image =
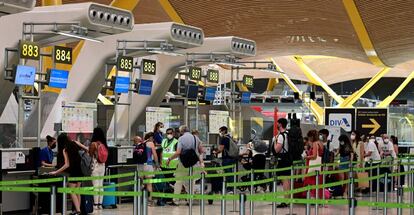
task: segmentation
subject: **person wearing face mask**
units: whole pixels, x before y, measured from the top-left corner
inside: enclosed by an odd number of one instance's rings
[[[365,144],[364,142],[364,153],[365,163],[365,167],[376,166],[381,164],[381,158],[376,145],[375,142],[375,137],[373,136],[371,136]],[[370,177],[375,176],[376,176],[380,173],[377,171],[377,167],[372,170],[372,176],[371,173],[370,175],[371,171],[367,171]],[[376,180],[373,180],[371,184],[374,185],[372,188],[373,191],[376,191]]]
[[[354,156],[353,161],[360,161],[359,165],[358,166],[362,168],[363,166],[364,156],[363,158],[364,152],[364,145],[361,139],[360,133],[357,131],[355,130],[351,132],[351,136],[350,137],[354,153]]]
[[[154,132],[154,142],[156,146],[162,145],[161,144],[163,140],[163,133],[161,129],[165,128],[164,127],[164,124],[161,122],[157,122],[154,127],[153,134]]]
[[[178,158],[171,160],[169,166],[167,166],[167,162],[168,158],[175,154],[177,147],[178,141],[174,136],[174,129],[169,127],[166,131],[166,138],[164,138],[161,144],[162,148],[161,159],[162,160],[161,165],[162,170],[175,170],[177,166],[178,162]],[[172,174],[168,174],[170,175],[165,175],[166,178],[171,177],[174,175]]]
[[[397,158],[396,155],[392,141],[390,141],[387,134],[383,134],[382,137],[382,142],[381,140],[378,144],[379,151],[382,158],[392,157],[395,159]]]
[[[354,153],[353,148],[351,144],[351,142],[347,135],[341,135],[338,139],[340,143],[339,149],[340,161],[341,163],[351,161],[353,160]],[[339,179],[339,181],[346,180],[347,180],[347,174],[349,173],[340,173],[339,175],[338,173]],[[339,165],[339,169],[342,170],[348,169],[349,168],[349,164],[347,163],[345,164],[343,164]],[[348,194],[347,184],[345,184],[343,188],[344,192],[344,197],[346,198]]]
[[[43,148],[40,152],[39,158],[40,162],[40,166],[45,167],[54,167],[53,163],[54,155],[53,149],[57,148],[56,147],[56,138],[52,137],[48,135],[46,138],[47,140],[47,146]]]

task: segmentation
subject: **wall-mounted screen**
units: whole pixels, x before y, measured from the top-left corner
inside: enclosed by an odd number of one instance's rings
[[[251,92],[242,92],[241,99],[241,103],[250,103],[251,99]]]
[[[65,89],[67,88],[68,77],[69,75],[69,71],[65,70],[51,69],[49,72],[49,87],[51,87]]]
[[[125,77],[119,76],[115,78],[115,85],[114,92],[117,93],[128,93],[130,84],[130,79],[129,77]]]
[[[35,67],[20,65],[19,64],[16,68],[15,84],[18,85],[23,85],[32,86],[34,85],[36,69]]]
[[[204,99],[207,101],[214,101],[215,98],[216,88],[211,87],[207,87],[206,89],[205,87],[205,95]]]
[[[188,85],[186,89],[186,97],[190,99],[196,99],[198,95],[198,86],[196,85]]]
[[[153,80],[148,80],[142,79],[139,81],[139,85],[138,94],[145,95],[151,95],[152,91]]]

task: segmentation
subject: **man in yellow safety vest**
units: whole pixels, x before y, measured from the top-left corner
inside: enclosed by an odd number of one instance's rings
[[[170,128],[169,127],[166,131],[166,138],[163,139],[161,144],[162,148],[162,161],[161,168],[163,171],[166,170],[175,170],[177,167],[178,161],[179,163],[178,158],[175,159],[170,161],[169,165],[167,165],[167,161],[171,156],[175,154],[177,147],[178,141],[174,136],[174,129]],[[165,177],[170,177],[167,175],[165,175]],[[170,176],[173,177],[173,174]]]

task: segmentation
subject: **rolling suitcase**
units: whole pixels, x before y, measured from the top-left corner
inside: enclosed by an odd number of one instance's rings
[[[81,213],[82,215],[86,215],[92,213],[93,213],[93,205],[94,199],[92,195],[81,195]]]
[[[102,207],[106,209],[113,209],[117,208],[116,201],[116,197],[114,196],[104,196],[103,198]],[[107,192],[116,191],[116,188],[114,187],[110,188],[105,188],[104,191]],[[104,182],[104,186],[112,185],[116,184],[113,182]]]

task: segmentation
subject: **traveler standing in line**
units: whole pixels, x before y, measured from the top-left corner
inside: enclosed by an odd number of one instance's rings
[[[40,152],[39,158],[40,162],[40,166],[45,167],[54,167],[53,163],[54,155],[53,149],[55,149],[57,144],[55,138],[48,135],[46,138],[47,140],[47,146],[43,148]]]
[[[89,148],[85,146],[79,142],[75,142],[79,145],[78,146],[87,151],[92,159],[92,172],[91,176],[105,176],[105,164],[106,160],[105,155],[100,154],[100,151],[104,150],[108,151],[106,136],[104,132],[101,128],[98,127],[94,129],[92,136],[91,141]],[[103,195],[94,195],[94,210],[98,210],[102,209]],[[95,180],[91,180],[96,192],[97,191],[103,191],[103,179],[99,179]],[[105,148],[99,148],[103,146]]]
[[[214,153],[217,154],[222,153],[222,166],[226,166],[235,164],[237,161],[238,157],[234,157],[230,156],[230,144],[234,144],[235,143],[231,141],[234,141],[228,131],[228,128],[225,126],[223,126],[219,128],[220,140],[218,148]],[[226,177],[226,182],[228,183],[232,183],[235,177],[231,176],[227,176],[229,177]],[[233,172],[233,168],[228,168],[223,171],[226,173],[231,173]],[[232,192],[232,188],[228,186],[227,190],[229,193]]]
[[[398,139],[396,136],[392,135],[391,138],[394,148],[394,151],[397,156],[399,154]],[[405,185],[405,175],[401,175],[399,181],[400,179],[400,185],[403,186]],[[404,165],[401,165],[398,167],[399,169],[400,174],[401,172],[405,172]],[[395,183],[395,187],[397,187],[398,183],[398,178],[396,178]]]
[[[81,171],[81,158],[79,154],[79,148],[76,143],[70,140],[66,134],[60,134],[57,139],[58,145],[57,166],[58,170],[48,173],[51,175],[57,175],[61,174],[65,172],[71,177],[82,177],[83,175]],[[75,206],[73,215],[81,215],[80,205],[81,199],[79,194],[70,194],[74,206]],[[80,188],[81,182],[72,181],[68,183],[68,188]]]
[[[174,129],[169,127],[166,131],[166,138],[164,138],[161,145],[163,150],[161,156],[162,163],[161,164],[161,169],[164,171],[174,170],[177,168],[178,162],[179,162],[177,157],[176,159],[170,161],[169,165],[167,165],[167,159],[174,155],[177,149],[178,140],[174,137]],[[166,178],[170,178],[174,176],[173,172],[172,174],[165,174],[164,177]]]
[[[365,163],[365,167],[369,167],[371,165],[370,163],[372,162],[372,166],[376,166],[381,164],[381,158],[376,145],[375,142],[375,137],[373,136],[372,135],[364,145],[364,153]],[[372,170],[372,175],[369,176],[371,177],[376,176],[380,173],[377,171],[377,167]],[[372,183],[374,186],[372,188],[373,191],[376,191],[376,179],[372,181]],[[370,171],[367,172],[370,173]]]
[[[382,138],[378,144],[378,147],[381,158],[391,157],[395,159],[397,158],[396,154],[394,150],[394,146],[392,142],[390,141],[388,135],[383,133]]]
[[[349,139],[347,135],[341,135],[338,139],[340,143],[339,149],[340,161],[341,163],[345,162],[352,161],[354,155],[353,148]],[[339,181],[347,180],[348,176],[347,172],[343,173],[338,174],[339,178]],[[343,164],[339,165],[339,170],[344,170],[348,169],[350,164],[346,163],[348,164]],[[347,198],[348,194],[347,184],[346,183],[343,187],[344,193],[344,198]]]
[[[321,164],[322,162],[322,154],[324,151],[324,146],[322,142],[320,140],[320,135],[317,130],[312,130],[308,131],[307,135],[309,142],[310,148],[307,154],[304,159],[306,160],[307,172],[308,173],[317,171],[321,171],[321,167],[312,167],[310,166]],[[311,185],[316,185],[316,176],[307,176],[309,177],[305,177],[304,184],[304,186]],[[310,191],[312,196],[316,196],[316,190],[315,189]],[[320,192],[318,196],[320,196],[321,192],[323,192],[320,188],[319,191]],[[320,175],[320,182],[322,178]]]
[[[362,168],[363,167],[364,157],[364,144],[362,140],[361,139],[360,133],[357,131],[355,130],[351,132],[351,136],[350,136],[354,153],[354,156],[353,161],[358,161],[361,162],[357,165]]]
[[[288,136],[286,128],[288,123],[286,119],[282,118],[277,121],[278,130],[279,132],[278,134],[274,140],[273,149],[273,154],[278,158],[277,161],[277,168],[284,168],[292,166],[293,161],[292,160],[289,154]],[[286,179],[282,180],[283,188],[284,191],[289,191],[290,189],[290,180]],[[276,174],[279,176],[290,176],[292,171],[288,170],[284,170],[286,171],[281,171]],[[279,208],[284,208],[289,206],[285,203],[282,203],[277,206]],[[285,195],[285,198],[290,198],[290,195]]]
[[[153,131],[154,137],[153,136],[154,142],[156,146],[161,145],[163,138],[164,140],[163,133],[161,130],[163,127],[164,129],[164,124],[161,122],[157,122],[154,127]]]
[[[204,167],[203,159],[202,155],[204,151],[203,147],[199,138],[191,134],[189,129],[186,125],[182,125],[179,129],[181,136],[178,140],[177,150],[174,155],[167,159],[167,166],[169,166],[172,161],[177,158],[180,158],[180,162],[178,162],[177,169],[175,175],[176,178],[187,176],[189,175],[189,169],[184,166],[183,161],[184,157],[180,156],[190,154],[193,150],[197,157],[199,166]],[[181,180],[175,182],[174,189],[174,194],[180,194],[182,189],[182,185],[189,185],[187,180],[182,182]],[[174,199],[170,204],[174,206],[178,206],[178,199]],[[185,186],[185,187],[188,192],[188,186]],[[194,166],[198,164],[192,165]],[[194,184],[194,180],[193,181]]]
[[[143,146],[145,155],[146,155],[146,162],[144,163],[139,163],[138,166],[138,171],[145,172],[153,172],[160,167],[158,160],[159,160],[156,152],[156,148],[154,142],[154,133],[152,132],[148,132],[148,133],[144,135],[144,142],[137,144]],[[149,193],[153,192],[153,187],[151,183],[149,183],[145,185],[147,190]],[[148,205],[150,206],[154,206],[155,205],[153,201],[152,202],[152,197],[149,197]],[[154,177],[154,175],[150,175],[146,174],[144,178],[150,179]]]

